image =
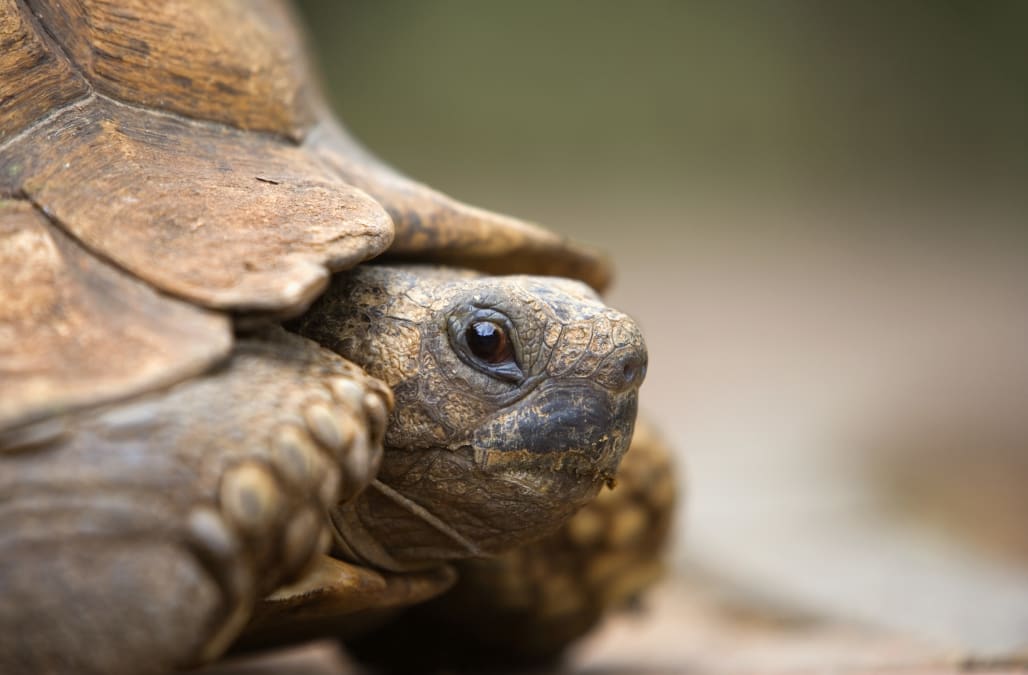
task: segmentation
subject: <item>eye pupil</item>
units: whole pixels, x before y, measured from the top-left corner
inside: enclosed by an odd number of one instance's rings
[[[488,363],[500,363],[508,360],[512,357],[510,345],[503,328],[489,321],[477,321],[469,326],[466,333],[467,344],[473,354],[478,358]]]

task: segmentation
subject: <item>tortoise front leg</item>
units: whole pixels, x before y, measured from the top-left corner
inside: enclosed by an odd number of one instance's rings
[[[65,420],[64,431],[49,439],[0,449],[0,672],[153,672],[207,660],[220,654],[243,627],[257,598],[296,576],[329,544],[324,515],[326,508],[358,493],[377,472],[390,394],[385,387],[348,362],[306,340],[277,330],[238,344],[229,363],[214,374],[118,405],[85,412]]]

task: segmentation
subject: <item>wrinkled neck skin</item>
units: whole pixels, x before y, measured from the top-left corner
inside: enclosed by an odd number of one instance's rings
[[[333,512],[338,553],[354,561],[400,572],[451,559],[498,553],[553,531],[612,479],[631,439],[637,404],[637,394],[647,363],[642,337],[632,319],[606,306],[581,283],[558,278],[521,276],[493,277],[438,267],[366,265],[335,277],[329,290],[295,326],[298,331],[355,362],[393,388],[396,401],[385,440],[385,452],[378,480],[355,500]],[[497,358],[482,359],[476,332],[484,322],[503,332],[509,349]]]

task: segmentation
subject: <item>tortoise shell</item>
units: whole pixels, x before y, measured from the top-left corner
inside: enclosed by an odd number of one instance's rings
[[[190,1],[0,0],[0,279],[3,331],[0,335],[0,431],[80,406],[120,398],[195,375],[226,355],[231,345],[229,318],[254,313],[288,316],[301,312],[325,288],[329,275],[381,254],[457,264],[493,272],[517,271],[578,277],[601,289],[609,280],[609,267],[594,251],[533,225],[463,204],[394,172],[360,147],[331,115],[319,94],[291,8],[277,1],[196,3]]]

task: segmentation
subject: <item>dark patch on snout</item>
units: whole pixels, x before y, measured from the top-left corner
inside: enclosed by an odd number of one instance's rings
[[[635,392],[615,396],[603,388],[588,382],[577,382],[570,384],[555,384],[543,387],[519,402],[515,408],[507,410],[476,431],[474,437],[474,447],[503,451],[528,451],[532,453],[549,453],[594,451],[597,460],[608,453],[609,446],[615,437],[630,436],[635,416],[637,398]]]

